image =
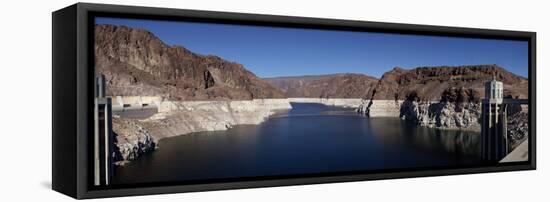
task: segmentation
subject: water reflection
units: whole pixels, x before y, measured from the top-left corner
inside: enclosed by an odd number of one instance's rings
[[[430,151],[444,150],[448,152],[465,155],[478,155],[480,147],[480,132],[460,130],[448,130],[424,127],[420,127],[414,124],[408,123],[402,120],[395,118],[371,118],[365,121],[369,123],[370,132],[380,144],[399,146],[407,146]]]

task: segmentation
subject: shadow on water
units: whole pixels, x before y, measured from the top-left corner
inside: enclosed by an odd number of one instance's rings
[[[126,165],[116,169],[115,183],[159,182],[188,180],[298,174],[312,173],[423,167],[471,165],[480,162],[476,154],[479,143],[479,133],[470,132],[432,129],[409,124],[397,118],[370,118],[358,115],[353,109],[326,106],[319,104],[311,104],[291,103],[294,109],[278,113],[259,125],[238,125],[226,131],[201,132],[164,139],[160,141],[158,150]]]

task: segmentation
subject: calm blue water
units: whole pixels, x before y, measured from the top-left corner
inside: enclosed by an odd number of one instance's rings
[[[287,112],[283,112],[271,117],[265,122],[259,125],[240,125],[226,131],[202,132],[164,139],[160,141],[158,150],[126,165],[116,169],[114,182],[122,183],[158,182],[260,176],[352,171],[443,166],[473,165],[480,162],[477,156],[479,145],[479,133],[451,130],[441,130],[415,126],[404,122],[397,118],[370,118],[358,115],[351,109],[324,106],[319,104],[304,104],[292,103],[293,109]]]

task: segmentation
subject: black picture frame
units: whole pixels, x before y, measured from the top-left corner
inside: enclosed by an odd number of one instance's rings
[[[191,10],[78,3],[52,13],[52,121],[52,189],[78,199],[104,197],[172,193],[247,188],[311,184],[401,178],[450,175],[527,170],[536,170],[536,32],[496,30],[405,24],[295,17]],[[93,95],[94,91],[93,84],[94,75],[93,60],[93,28],[93,19],[98,16],[122,17],[223,23],[321,29],[428,35],[494,39],[525,40],[529,42],[529,67],[528,71],[529,81],[529,160],[525,162],[505,163],[494,166],[485,166],[461,168],[447,168],[396,170],[387,170],[383,172],[368,172],[317,174],[271,178],[236,179],[229,181],[216,181],[181,184],[175,183],[162,183],[97,189],[90,185],[89,138],[92,131]]]

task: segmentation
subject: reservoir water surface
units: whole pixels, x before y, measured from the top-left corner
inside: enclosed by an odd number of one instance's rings
[[[372,171],[384,169],[423,168],[476,165],[481,162],[477,155],[479,151],[479,132],[452,130],[444,130],[422,127],[394,118],[371,118],[359,115],[352,109],[326,106],[318,104],[291,103],[294,109],[275,114],[260,125],[238,125],[226,131],[201,132],[163,139],[159,141],[159,149],[125,165],[116,168],[113,181],[118,184],[153,182],[186,181],[188,180],[287,175],[315,173],[358,171]]]

